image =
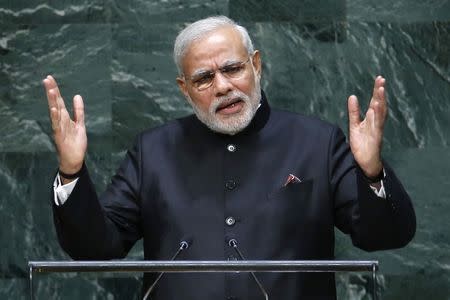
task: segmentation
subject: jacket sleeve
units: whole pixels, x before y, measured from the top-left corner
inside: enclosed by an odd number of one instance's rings
[[[84,260],[99,260],[121,258],[125,256],[137,240],[141,238],[140,217],[140,195],[139,191],[141,180],[141,159],[139,137],[133,148],[127,152],[125,159],[103,195],[99,199],[87,169],[83,172],[68,199],[63,205],[57,206],[52,200],[55,227],[60,245],[73,259]]]
[[[335,128],[330,139],[329,154],[329,171],[331,191],[335,210],[335,223],[338,228],[345,233],[350,234],[353,244],[359,248],[368,251],[383,250],[403,247],[414,237],[416,226],[416,218],[411,200],[407,193],[389,165],[383,161],[386,176],[383,180],[386,193],[386,198],[377,197],[370,187],[361,170],[355,161],[341,129]]]

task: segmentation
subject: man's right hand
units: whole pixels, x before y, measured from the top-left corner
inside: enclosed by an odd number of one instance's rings
[[[58,156],[59,164],[59,170],[64,173],[69,174],[73,174],[79,171],[83,164],[87,147],[87,138],[84,120],[84,106],[82,98],[79,94],[73,97],[73,105],[74,117],[72,121],[66,108],[55,79],[49,75],[43,81],[47,96],[50,116],[54,140]],[[63,178],[63,183],[65,184],[71,181]]]

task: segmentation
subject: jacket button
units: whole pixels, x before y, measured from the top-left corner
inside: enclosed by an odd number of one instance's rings
[[[225,221],[225,222],[228,226],[232,226],[234,225],[236,221],[235,218],[234,218],[230,216],[231,217],[227,217]]]
[[[229,180],[225,183],[227,184],[225,185],[227,189],[232,190],[236,187],[236,182],[233,180]]]
[[[236,146],[232,144],[228,144],[230,145],[227,145],[227,150],[230,152],[235,152],[236,150]]]

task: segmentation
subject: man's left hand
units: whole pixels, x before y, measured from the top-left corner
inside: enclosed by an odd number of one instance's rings
[[[381,76],[377,76],[374,85],[373,94],[367,111],[363,120],[361,120],[360,113],[360,108],[358,102],[357,97],[353,95],[348,98],[349,130],[349,139],[351,150],[357,163],[367,177],[373,178],[380,174],[383,168],[381,157],[381,153],[383,133],[383,129],[388,109],[385,94],[385,79]]]

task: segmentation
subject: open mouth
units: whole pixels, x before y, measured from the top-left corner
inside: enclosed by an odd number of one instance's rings
[[[227,101],[219,105],[216,110],[216,113],[222,113],[226,114],[238,112],[242,107],[244,103],[240,98],[236,98],[229,101]]]

